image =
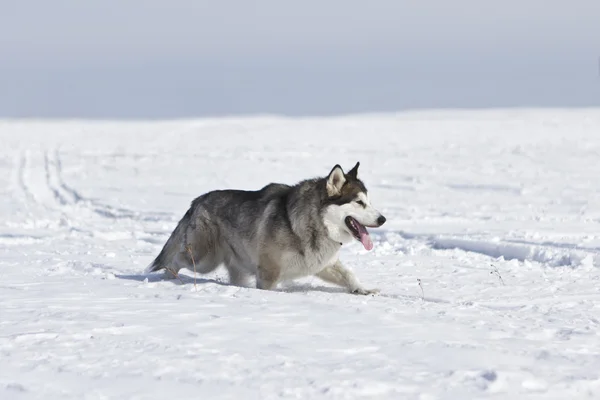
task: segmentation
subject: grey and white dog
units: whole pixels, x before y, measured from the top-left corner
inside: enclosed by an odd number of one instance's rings
[[[256,287],[260,289],[274,289],[279,282],[314,275],[325,281],[347,288],[349,292],[357,294],[378,293],[378,289],[366,290],[351,271],[343,266],[338,257],[341,245],[357,239],[368,251],[374,247],[366,227],[380,227],[387,219],[370,204],[365,185],[358,177],[359,162],[347,173],[337,164],[326,177],[305,180],[293,185],[272,183],[256,191],[232,190],[217,190],[206,193],[193,200],[190,207],[179,223],[154,261],[147,267],[146,273],[165,269],[168,277],[175,277],[182,268],[203,273],[213,272],[221,263],[227,267],[231,284],[245,286],[251,276],[256,276]]]

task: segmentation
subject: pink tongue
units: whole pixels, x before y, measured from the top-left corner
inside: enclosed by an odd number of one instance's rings
[[[372,250],[373,247],[373,243],[365,227],[359,225],[359,230],[360,240],[366,250]]]

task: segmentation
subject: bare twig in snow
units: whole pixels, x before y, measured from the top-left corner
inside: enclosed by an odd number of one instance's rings
[[[187,245],[186,249],[189,253],[191,257],[194,269],[194,287],[195,291],[197,291],[196,278],[196,266],[193,254],[191,250],[191,246],[189,245]]]
[[[165,267],[165,269],[169,272],[183,284],[184,283],[182,279],[180,278],[178,273],[174,270],[170,269],[169,267]]]
[[[505,284],[501,275],[498,269],[495,265],[491,264],[492,268],[493,268],[490,274],[492,274],[496,275],[502,284],[502,285],[506,285]]]

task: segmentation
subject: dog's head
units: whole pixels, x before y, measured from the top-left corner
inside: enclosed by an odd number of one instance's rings
[[[359,161],[355,166],[346,174],[339,165],[334,166],[326,178],[326,204],[323,215],[323,220],[331,239],[343,243],[347,243],[354,239],[362,243],[366,250],[370,250],[374,247],[366,227],[381,227],[387,219],[371,205],[365,185],[358,177]]]

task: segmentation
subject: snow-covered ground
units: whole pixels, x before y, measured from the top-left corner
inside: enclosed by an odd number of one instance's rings
[[[458,399],[575,399],[600,398],[600,109],[581,110],[517,110],[410,112],[397,114],[295,119],[265,117],[156,122],[0,121],[0,399]],[[371,231],[376,247],[369,253],[357,242],[344,249],[341,257],[366,286],[382,289],[378,296],[353,296],[313,278],[296,281],[272,292],[229,286],[224,271],[195,279],[189,271],[180,281],[162,281],[160,275],[142,274],[194,197],[208,190],[229,187],[254,189],[272,181],[292,182],[327,173],[336,162],[348,169],[358,160],[373,203],[389,218],[383,228]]]

